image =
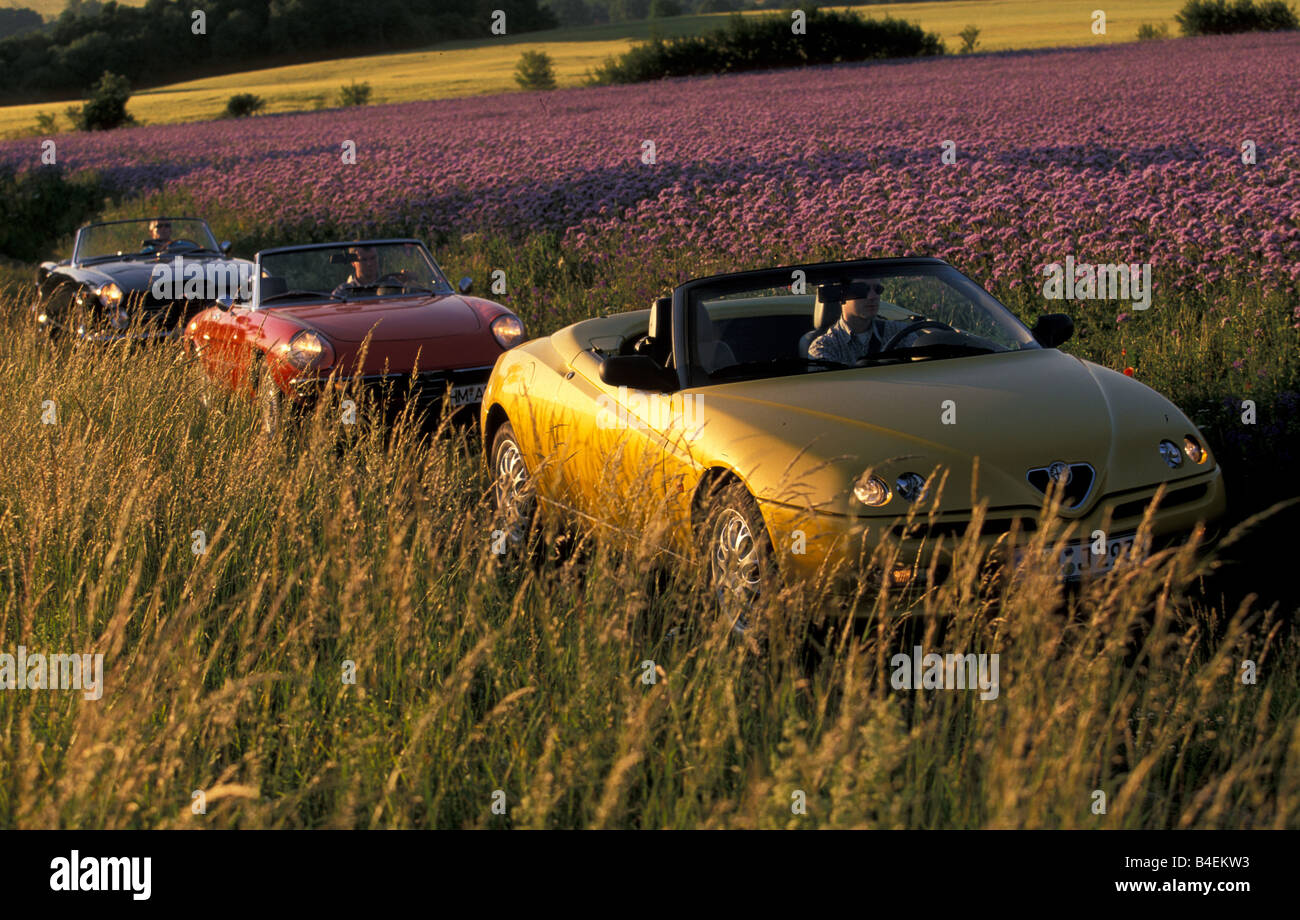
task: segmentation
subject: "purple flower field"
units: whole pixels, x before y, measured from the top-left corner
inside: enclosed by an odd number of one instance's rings
[[[200,212],[264,241],[391,232],[437,233],[562,231],[574,252],[668,250],[735,259],[736,267],[756,266],[769,252],[791,257],[929,254],[943,256],[999,285],[1041,284],[1040,266],[1072,254],[1079,260],[1152,262],[1163,283],[1194,291],[1230,279],[1264,290],[1291,289],[1300,277],[1300,35],[1272,34],[1167,41],[1058,52],[941,59],[431,102],[60,137],[60,160],[71,169],[97,168],[116,188],[144,193],[164,188]],[[0,145],[0,159],[35,162],[36,140]],[[342,163],[343,141],[356,141],[357,163]],[[1256,143],[1257,164],[1241,162],[1245,140]],[[955,142],[956,164],[940,162],[945,140]],[[643,140],[655,144],[656,163],[642,163]]]

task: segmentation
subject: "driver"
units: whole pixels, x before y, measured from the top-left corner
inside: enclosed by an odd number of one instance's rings
[[[149,221],[148,228],[150,238],[144,241],[146,247],[156,249],[164,246],[172,240],[171,234],[172,228],[170,220],[163,218],[156,218]]]
[[[878,313],[883,284],[877,279],[855,279],[844,286],[844,299],[840,319],[810,344],[808,351],[809,357],[852,365],[862,358],[877,354],[892,337],[909,324],[906,320],[892,321],[879,317]],[[824,298],[825,286],[819,290],[818,296]]]
[[[352,272],[346,280],[335,289],[335,293],[345,293],[347,289],[360,286],[372,286],[379,280],[379,257],[375,248],[368,246],[359,246],[349,250],[349,255],[351,259]]]

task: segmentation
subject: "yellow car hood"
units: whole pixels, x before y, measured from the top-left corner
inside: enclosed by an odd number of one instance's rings
[[[1138,381],[1050,348],[723,384],[699,389],[698,434],[689,444],[696,463],[720,463],[741,473],[759,498],[837,513],[898,514],[906,510],[899,497],[878,509],[866,508],[851,497],[852,482],[870,465],[890,484],[905,470],[928,475],[937,467],[945,471],[944,509],[970,508],[973,466],[978,462],[978,491],[993,506],[1039,507],[1043,495],[1026,481],[1028,471],[1057,461],[1090,463],[1098,476],[1086,501],[1071,513],[1084,515],[1102,495],[1202,474],[1213,467],[1212,461],[1171,470],[1157,452],[1158,441],[1166,437],[1181,446],[1184,435],[1200,433],[1168,399]]]

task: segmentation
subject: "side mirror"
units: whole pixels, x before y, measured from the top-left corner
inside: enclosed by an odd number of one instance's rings
[[[678,388],[677,375],[671,370],[659,364],[646,355],[621,355],[606,357],[600,367],[599,375],[602,382],[609,386],[624,386],[634,389],[664,392],[672,391]]]
[[[1071,318],[1065,314],[1042,314],[1031,331],[1036,341],[1045,348],[1055,348],[1067,341],[1072,337],[1074,330],[1074,324]]]
[[[229,255],[232,247],[232,241],[227,240],[220,242],[220,250],[223,255]]]
[[[473,279],[469,276],[464,276],[459,281],[457,287],[460,293],[465,294],[469,293],[472,289],[473,283]]]
[[[233,299],[229,296],[221,296],[216,299],[216,304],[221,310],[229,312],[233,305]]]

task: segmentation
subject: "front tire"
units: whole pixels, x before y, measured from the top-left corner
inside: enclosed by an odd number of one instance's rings
[[[763,603],[771,596],[777,573],[773,548],[759,508],[747,489],[738,482],[732,481],[716,487],[709,500],[700,534],[710,589],[720,616],[737,636],[747,636],[758,627],[757,618]]]
[[[536,512],[535,488],[516,435],[510,423],[505,421],[495,433],[490,454],[493,479],[493,490],[497,519],[509,548],[522,547],[528,539]]]

